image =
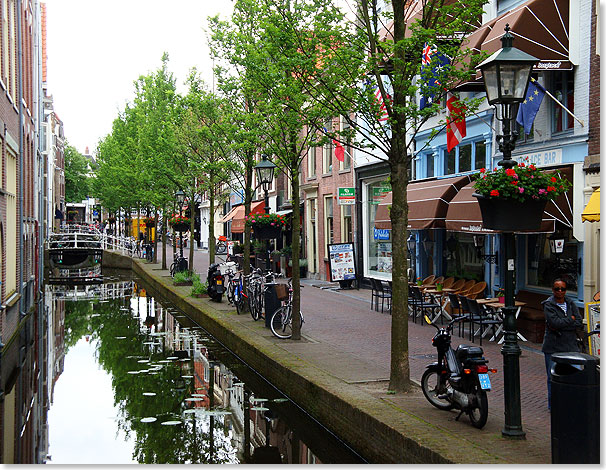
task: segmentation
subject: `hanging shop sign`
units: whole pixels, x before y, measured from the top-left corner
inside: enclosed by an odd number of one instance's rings
[[[374,230],[374,239],[377,240],[389,240],[390,238],[390,230],[388,229],[379,229],[375,227]]]
[[[379,204],[387,194],[391,191],[391,187],[387,185],[383,186],[375,187],[372,188],[372,193],[370,203],[373,204]]]
[[[328,244],[331,283],[332,282],[356,279],[356,273],[354,252],[353,243],[342,243],[340,244]]]
[[[343,205],[351,205],[355,204],[355,188],[351,188],[345,187],[343,188],[339,187],[338,190],[338,204]]]

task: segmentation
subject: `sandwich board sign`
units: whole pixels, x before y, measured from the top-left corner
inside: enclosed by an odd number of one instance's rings
[[[329,244],[328,247],[331,282],[342,281],[355,280],[356,276],[355,261],[353,243],[341,243],[339,244]]]

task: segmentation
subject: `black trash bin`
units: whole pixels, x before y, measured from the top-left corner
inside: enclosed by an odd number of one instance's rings
[[[598,359],[593,356],[581,353],[571,352],[569,353],[555,353],[551,357],[554,363],[551,370],[552,375],[551,398],[551,430],[552,464],[600,464],[600,450],[599,373],[597,368]]]
[[[265,285],[266,287],[264,300],[265,306],[265,326],[270,329],[271,321],[271,317],[276,310],[281,307],[281,303],[278,299],[275,284],[271,283],[266,283]]]

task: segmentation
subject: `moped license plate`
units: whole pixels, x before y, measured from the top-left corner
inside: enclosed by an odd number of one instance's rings
[[[479,381],[480,383],[481,389],[485,390],[489,390],[491,389],[491,385],[490,381],[489,376],[488,374],[478,374]]]
[[[218,285],[222,285],[223,282],[221,280],[217,280],[216,283]]]

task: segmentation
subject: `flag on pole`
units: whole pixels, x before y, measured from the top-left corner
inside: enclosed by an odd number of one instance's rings
[[[450,58],[447,56],[438,52],[436,46],[425,43],[422,54],[421,73],[421,88],[420,86],[421,95],[419,108],[423,109],[432,105],[436,99],[436,95],[440,95],[443,89],[442,85],[439,78],[444,68],[450,64]]]
[[[386,105],[384,101],[379,87],[377,85],[375,93],[375,99],[380,108],[380,110],[377,117],[379,121],[384,121],[388,119],[389,118]],[[389,101],[392,97],[388,94],[387,97]]]
[[[465,107],[456,96],[449,92],[448,91],[447,96],[447,151],[449,152],[461,142],[466,135]]]
[[[337,159],[341,162],[344,162],[344,155],[345,151],[343,145],[337,140],[333,138],[332,137],[332,141],[335,146],[335,155]],[[328,131],[324,125],[323,129],[326,135],[328,136]]]
[[[520,104],[516,120],[520,125],[524,127],[524,131],[526,135],[530,134],[534,120],[542,102],[543,97],[545,96],[546,90],[533,78],[531,78],[524,101]]]

